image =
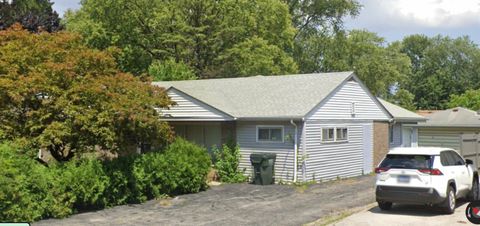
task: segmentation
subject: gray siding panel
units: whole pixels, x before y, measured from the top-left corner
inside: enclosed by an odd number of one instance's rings
[[[177,117],[178,118],[197,118],[217,120],[229,120],[230,118],[229,116],[197,100],[174,89],[170,89],[167,93],[171,100],[177,104],[168,109],[162,109],[160,110],[162,114],[170,114],[173,118]]]
[[[357,119],[380,120],[388,120],[389,118],[388,114],[369,96],[366,90],[364,90],[358,82],[352,80],[347,82],[339,89],[325,102],[315,110],[309,114],[308,119],[310,120],[333,119]],[[352,118],[352,103],[355,103],[355,114]]]
[[[307,180],[316,180],[316,181],[333,179],[339,177],[343,178],[361,175],[364,173],[364,166],[365,162],[372,162],[372,159],[364,160],[365,152],[373,153],[373,150],[364,150],[365,147],[373,147],[373,145],[365,145],[364,141],[373,144],[373,127],[372,122],[368,123],[351,122],[349,123],[327,123],[315,121],[308,121],[306,125],[306,135],[307,163],[307,167],[306,174]],[[348,142],[328,143],[323,143],[321,140],[322,134],[321,130],[328,127],[348,127]],[[370,129],[369,133],[365,134],[364,129]],[[369,158],[374,158],[371,153]]]
[[[239,167],[241,170],[245,170],[245,174],[250,177],[253,175],[253,168],[250,162],[250,154],[255,152],[266,153],[275,153],[277,156],[275,166],[275,176],[277,182],[281,180],[286,181],[293,181],[294,150],[293,137],[294,139],[294,127],[288,122],[246,122],[238,121],[236,135],[238,145],[239,143],[241,154],[241,158]],[[264,143],[256,141],[256,130],[258,125],[280,125],[284,126],[284,137],[291,137],[292,139],[285,139],[283,143]],[[296,122],[298,126],[298,139],[301,140],[302,123]],[[297,178],[301,179],[301,166],[299,164]],[[299,154],[301,154],[301,144],[299,144]]]
[[[461,146],[460,141],[460,134],[466,131],[461,129],[441,128],[418,128],[418,146],[427,146],[444,147],[456,149],[456,150],[460,150]]]

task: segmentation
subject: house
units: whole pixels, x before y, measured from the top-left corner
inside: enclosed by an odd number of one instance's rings
[[[480,117],[477,112],[461,107],[458,107],[439,111],[434,111],[429,114],[426,114],[427,121],[414,126],[418,131],[418,146],[435,146],[452,148],[458,150],[465,157],[476,161],[478,166],[480,166],[480,158],[478,157],[479,147]]]
[[[392,118],[382,104],[378,101],[352,72],[307,74],[276,76],[261,76],[233,78],[164,82],[154,82],[153,85],[166,88],[167,93],[176,104],[169,109],[160,109],[162,120],[168,121],[178,135],[206,147],[218,146],[231,140],[239,144],[241,154],[240,167],[249,176],[252,169],[249,157],[252,152],[263,152],[276,153],[275,174],[276,180],[295,181],[327,180],[339,177],[349,177],[370,173],[374,165],[373,156],[375,152],[374,142],[384,142],[388,147],[388,140],[374,140],[374,133],[388,131],[389,122]],[[387,129],[385,131],[376,130],[377,127]]]
[[[426,122],[427,118],[423,116],[410,111],[399,106],[391,103],[380,98],[378,98],[379,100],[390,114],[392,115],[393,119],[390,124],[389,133],[389,148],[402,147],[418,147],[418,131],[416,125],[421,122]]]

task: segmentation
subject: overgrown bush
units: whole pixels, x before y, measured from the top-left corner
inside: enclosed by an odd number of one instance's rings
[[[165,183],[164,193],[175,194],[193,193],[204,189],[207,187],[206,180],[208,172],[209,173],[211,165],[211,159],[206,149],[184,140],[178,137],[175,142],[168,147],[165,152],[165,159],[168,164],[164,170],[169,173],[166,176],[168,183]]]
[[[17,154],[17,147],[9,144],[0,144],[0,222],[7,222],[30,221],[40,219],[46,215],[46,209],[50,207],[45,201],[49,190],[49,186],[47,174],[45,167],[26,157]]]
[[[79,210],[88,210],[129,203],[139,203],[164,195],[179,194],[197,192],[206,188],[206,177],[212,164],[206,150],[184,140],[178,139],[162,152],[153,152],[141,155],[133,155],[121,157],[107,162],[88,158],[45,166],[21,152],[19,147],[9,144],[0,144],[0,221],[11,222],[25,221],[29,222],[48,217],[54,217],[59,218],[67,216]]]
[[[220,181],[230,183],[237,183],[246,181],[247,177],[243,173],[243,172],[239,170],[239,162],[241,157],[240,150],[238,145],[230,145],[224,144],[220,150],[216,148],[213,151],[215,159],[215,167],[217,170],[220,180]]]
[[[104,170],[110,181],[108,189],[105,190],[104,194],[107,201],[107,205],[110,206],[120,205],[128,203],[140,203],[140,192],[136,187],[135,179],[133,175],[133,164],[135,160],[140,156],[138,155],[129,155],[117,158],[110,161],[104,162]]]

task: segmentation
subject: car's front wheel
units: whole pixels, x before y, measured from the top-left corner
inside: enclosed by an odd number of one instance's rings
[[[392,206],[392,202],[385,202],[381,201],[381,203],[379,200],[378,205],[381,210],[390,210]]]
[[[456,204],[455,190],[454,189],[451,185],[447,189],[447,196],[445,200],[442,205],[442,207],[443,211],[447,214],[451,214],[454,213],[455,208]]]

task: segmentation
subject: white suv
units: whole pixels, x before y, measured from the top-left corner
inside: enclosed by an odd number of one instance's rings
[[[392,207],[392,203],[416,204],[439,205],[446,213],[450,214],[454,212],[457,198],[464,197],[473,200],[478,200],[479,195],[478,176],[477,169],[471,160],[465,160],[454,150],[446,148],[439,148],[420,147],[416,148],[397,148],[390,150],[383,160],[375,170],[376,174],[376,200],[381,210],[388,210]]]

